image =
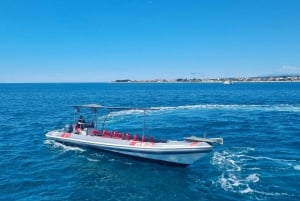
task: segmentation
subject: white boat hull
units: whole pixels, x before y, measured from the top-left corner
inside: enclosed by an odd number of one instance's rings
[[[209,143],[205,142],[176,141],[156,142],[144,142],[138,141],[131,139],[129,140],[120,138],[106,137],[102,136],[86,135],[71,133],[67,133],[61,129],[62,130],[51,131],[46,133],[46,137],[59,142],[63,142],[74,145],[85,146],[102,150],[116,153],[140,158],[166,162],[185,166],[193,163],[199,160],[203,157],[208,153],[212,151],[212,147]]]

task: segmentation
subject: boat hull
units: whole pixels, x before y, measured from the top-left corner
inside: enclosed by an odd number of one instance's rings
[[[212,146],[205,142],[172,141],[160,142],[145,142],[137,141],[132,139],[130,140],[119,138],[113,138],[101,136],[85,135],[80,135],[73,133],[67,133],[62,130],[57,130],[46,133],[46,138],[54,140],[60,142],[78,146],[84,146],[101,150],[143,159],[152,160],[175,164],[185,166],[189,165],[201,159],[207,154],[212,151]]]

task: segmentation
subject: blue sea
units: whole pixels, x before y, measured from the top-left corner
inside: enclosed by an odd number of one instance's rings
[[[300,200],[300,83],[235,83],[231,85],[191,83],[182,84],[174,83],[158,83],[152,84],[138,83],[59,83],[57,84],[0,84],[0,109],[1,113],[0,150],[0,200],[86,200],[133,201],[176,200],[180,201],[191,200]],[[224,137],[224,144],[214,146],[214,150],[203,159],[185,168],[144,161],[81,147],[70,146],[45,139],[45,132],[62,127],[74,120],[73,111],[70,105],[84,104],[95,103],[108,106],[149,107],[160,109],[146,112],[145,133],[156,138],[171,139],[181,139],[186,136]],[[143,112],[129,110],[112,113],[107,120],[106,128],[135,133],[143,133]],[[99,114],[99,121],[103,120],[105,114]]]

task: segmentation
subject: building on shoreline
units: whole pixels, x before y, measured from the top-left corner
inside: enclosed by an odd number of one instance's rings
[[[160,79],[146,80],[129,80],[131,79],[116,80],[113,82],[120,83],[224,83],[245,82],[300,82],[300,75],[284,75],[282,76],[269,76],[255,77],[227,78],[211,78],[199,79],[195,78],[191,79],[184,78],[186,79],[179,78],[175,80]]]

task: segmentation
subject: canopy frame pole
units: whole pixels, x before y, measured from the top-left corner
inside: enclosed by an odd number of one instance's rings
[[[92,109],[92,113],[93,115],[92,120],[95,124],[94,127],[97,128],[98,120],[97,121],[98,113],[98,109],[96,108],[90,108]]]
[[[143,125],[143,138],[145,135],[145,123],[146,125],[145,119],[146,113],[144,108],[143,112],[144,112]]]
[[[75,106],[74,107],[74,112],[73,119],[73,123],[76,124],[76,115],[80,110],[80,108]]]
[[[111,112],[108,112],[105,117],[102,124],[102,134],[104,132],[104,128],[106,121],[107,120],[109,115]]]

